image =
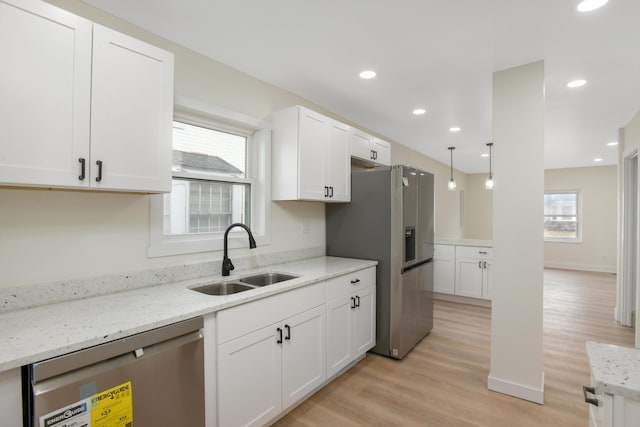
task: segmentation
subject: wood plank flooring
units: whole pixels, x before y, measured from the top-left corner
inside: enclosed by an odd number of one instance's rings
[[[613,318],[615,303],[615,275],[610,274],[547,269],[544,275],[544,323],[543,360],[545,375],[545,405],[540,405],[490,391],[486,387],[490,363],[490,309],[452,302],[436,301],[434,309],[434,329],[404,360],[399,361],[371,354],[277,422],[275,426],[346,426],[588,426],[588,405],[583,400],[581,386],[589,384],[590,376],[584,341],[590,340],[633,346],[633,329],[619,326]]]

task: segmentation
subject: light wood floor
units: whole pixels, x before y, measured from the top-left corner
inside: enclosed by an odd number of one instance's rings
[[[590,377],[584,341],[591,340],[633,346],[633,329],[617,325],[613,318],[615,302],[615,276],[611,274],[546,269],[544,276],[544,337],[545,405],[540,405],[489,391],[486,386],[490,362],[490,309],[441,301],[435,301],[434,329],[404,360],[398,361],[371,354],[346,373],[328,385],[275,424],[278,426],[573,426],[588,426],[588,404],[584,403],[581,386],[589,383]]]

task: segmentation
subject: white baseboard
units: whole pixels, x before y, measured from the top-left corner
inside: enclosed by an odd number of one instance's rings
[[[617,273],[616,266],[605,265],[579,264],[566,262],[548,261],[544,261],[544,268],[550,268],[563,269],[585,271],[597,272],[610,273]]]
[[[540,404],[544,404],[544,371],[541,374],[541,388],[539,389],[496,378],[490,373],[488,377],[488,389],[494,391],[498,392],[536,403]]]

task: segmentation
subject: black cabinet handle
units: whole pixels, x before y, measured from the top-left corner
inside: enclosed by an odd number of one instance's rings
[[[356,280],[351,280],[350,283],[352,284],[356,284],[360,282],[360,280],[358,279],[354,279]]]
[[[480,251],[477,253],[485,255],[488,253],[485,251]]]
[[[479,261],[479,267],[481,270],[482,266],[482,261]]]
[[[599,401],[595,398],[591,398],[587,397],[587,393],[595,394],[595,388],[593,387],[583,386],[583,393],[584,399],[586,403],[589,403],[595,406],[599,406]]]
[[[484,261],[483,266],[484,269],[488,268],[487,267],[487,261]]]
[[[355,302],[355,298],[353,297],[351,297],[351,307],[349,308],[354,309],[356,308]]]
[[[333,198],[334,194],[334,190],[332,186],[328,187],[330,188],[330,196],[328,197]]]
[[[98,167],[98,175],[96,178],[96,182],[100,182],[102,179],[102,166],[103,162],[101,160],[97,160],[96,163]]]
[[[373,150],[373,160],[377,160],[377,151]]]
[[[329,188],[330,187],[326,186],[324,187],[325,191],[324,197],[327,198],[325,197],[329,197]]]
[[[358,308],[356,307],[360,307],[360,297],[358,296],[354,297],[356,298],[356,303],[355,307]]]
[[[277,330],[279,337],[277,341],[277,344],[282,344],[283,340],[283,336],[282,332],[283,332],[281,328],[278,327]]]
[[[289,325],[285,325],[286,333],[285,340],[290,340],[291,338],[291,329]]]
[[[84,180],[86,176],[85,173],[85,165],[86,161],[85,158],[79,158],[79,162],[81,166],[80,169],[81,170],[80,174],[78,178],[80,180]]]

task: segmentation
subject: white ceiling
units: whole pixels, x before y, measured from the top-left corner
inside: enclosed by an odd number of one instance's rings
[[[85,0],[86,2],[248,74],[299,95],[323,107],[442,162],[449,164],[448,146],[455,146],[454,167],[468,173],[486,172],[489,160],[479,157],[492,137],[491,104],[492,72],[540,60],[545,60],[546,102],[545,135],[545,167],[551,168],[617,164],[617,148],[607,146],[640,108],[640,0],[612,0],[596,11],[581,13],[576,10],[578,0],[269,0]],[[579,89],[567,89],[564,84],[579,77],[589,82]],[[378,75],[373,80],[362,80],[357,75],[364,69],[374,69]],[[422,116],[412,116],[412,110],[422,106],[428,113]],[[454,124],[463,128],[457,135],[447,131]],[[592,161],[597,157],[604,159],[600,164]]]

